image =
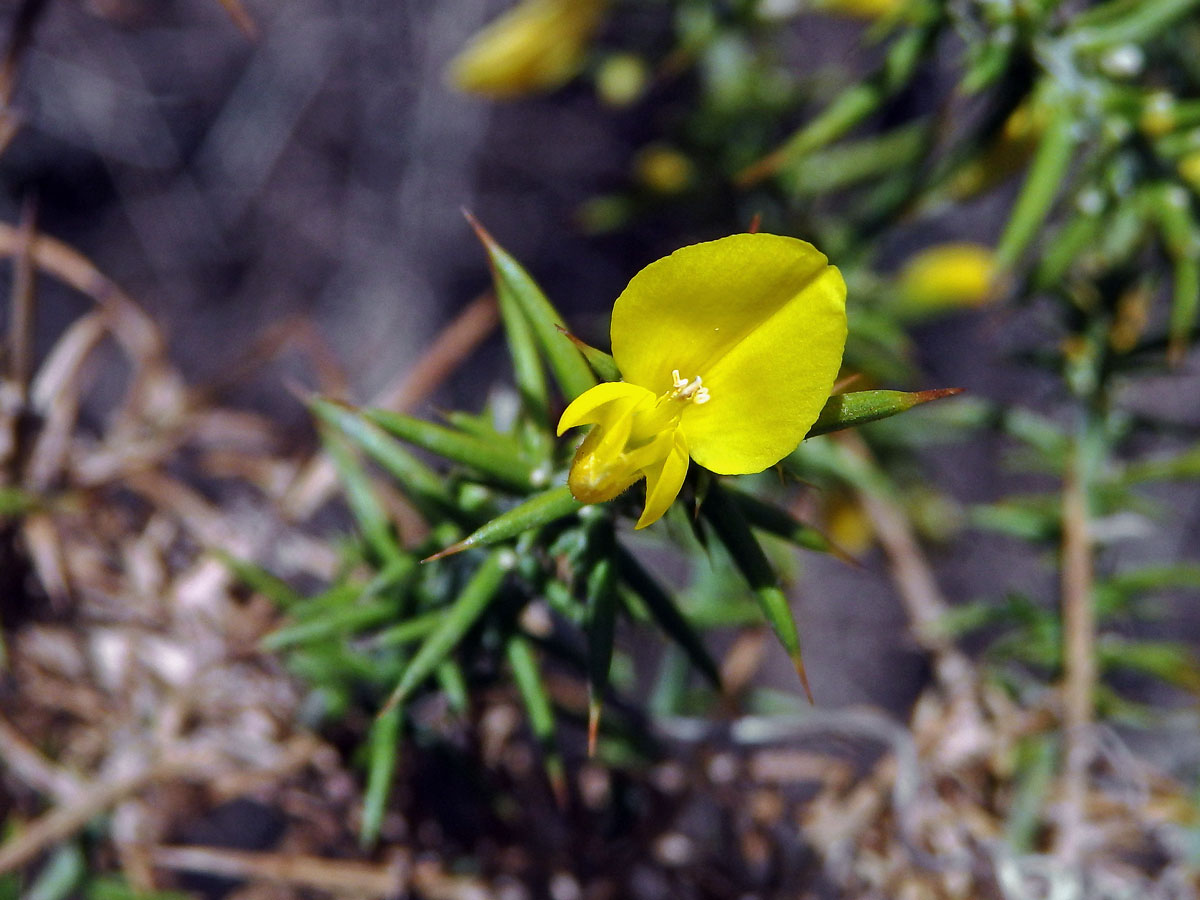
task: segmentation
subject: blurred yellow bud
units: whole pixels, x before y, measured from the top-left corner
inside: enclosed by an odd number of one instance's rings
[[[819,0],[813,6],[823,12],[869,20],[880,19],[893,13],[905,5],[906,0]]]
[[[571,79],[582,66],[588,44],[601,22],[608,0],[522,0],[518,4],[477,33],[451,62],[448,71],[450,82],[459,90],[500,99],[553,90]]]
[[[642,97],[649,82],[649,72],[645,61],[637,55],[626,53],[619,53],[607,57],[600,66],[596,74],[596,87],[598,96],[608,106],[618,108],[629,106]]]
[[[1161,137],[1172,132],[1176,125],[1175,99],[1169,92],[1159,91],[1149,96],[1143,107],[1139,122],[1140,129],[1147,135],[1151,137]]]
[[[993,251],[985,246],[969,243],[949,243],[931,247],[913,256],[899,273],[897,280],[901,304],[910,312],[930,313],[959,308],[980,306],[992,297],[996,272]]]
[[[1196,193],[1200,194],[1200,150],[1186,154],[1178,163],[1178,171],[1180,176]]]
[[[981,153],[965,165],[956,173],[949,186],[950,193],[957,199],[965,199],[989,189],[1022,168],[1033,154],[1045,125],[1046,118],[1044,106],[1027,100],[1017,107],[1006,120],[995,140]]]
[[[1026,101],[1018,106],[1007,118],[1002,128],[1002,140],[1010,142],[1025,142],[1039,137],[1043,131],[1046,118],[1044,106]]]
[[[648,145],[638,152],[633,162],[634,172],[638,181],[653,191],[663,194],[676,194],[687,188],[694,176],[694,167],[690,159],[680,151],[665,144],[656,143]]]
[[[824,530],[831,543],[855,559],[861,559],[871,550],[876,536],[873,522],[861,505],[849,492],[832,490],[823,495],[823,522]]]
[[[1110,346],[1118,353],[1126,353],[1134,349],[1145,333],[1154,296],[1152,291],[1148,290],[1144,284],[1139,284],[1127,290],[1119,297],[1109,333]]]

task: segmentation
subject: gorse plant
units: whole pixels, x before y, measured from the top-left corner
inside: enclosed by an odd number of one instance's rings
[[[378,826],[401,727],[419,694],[440,693],[454,708],[465,709],[477,678],[494,679],[505,669],[523,699],[556,792],[564,791],[562,764],[555,742],[555,699],[542,670],[550,664],[585,673],[588,687],[588,744],[595,752],[613,663],[615,625],[625,615],[651,622],[684,651],[693,668],[716,687],[720,679],[701,632],[622,534],[626,516],[640,529],[663,517],[681,492],[674,524],[730,558],[804,680],[798,630],[758,533],[772,534],[811,550],[829,551],[828,541],[792,514],[714,476],[713,471],[758,471],[780,461],[801,439],[894,415],[947,392],[870,391],[828,396],[838,371],[845,332],[842,278],[811,245],[791,238],[750,233],[685,248],[639,273],[616,303],[613,326],[615,358],[575,341],[530,275],[477,225],[491,262],[521,404],[503,428],[484,413],[451,413],[445,425],[314,397],[311,404],[362,535],[343,580],[303,604],[253,570],[244,573],[282,599],[296,620],[268,638],[269,647],[287,651],[292,667],[320,685],[326,713],[343,712],[366,685],[382,710],[369,741],[371,782],[363,836],[371,839]],[[426,533],[415,541],[397,532],[360,457],[377,464],[424,519]],[[554,433],[583,424],[594,426],[577,450]],[[443,457],[449,467],[438,472],[414,455],[409,446]],[[634,746],[645,746],[646,733],[625,734]],[[551,410],[570,400],[560,420]],[[688,467],[688,455],[710,468]],[[582,630],[582,655],[572,632]]]

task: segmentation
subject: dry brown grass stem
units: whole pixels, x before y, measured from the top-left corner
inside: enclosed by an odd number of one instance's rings
[[[15,90],[18,75],[25,53],[31,44],[36,27],[44,12],[49,7],[49,0],[23,0],[18,6],[12,23],[0,68],[0,154],[4,151],[21,127],[22,117],[13,110],[10,104]]]
[[[21,524],[21,532],[32,564],[41,585],[52,605],[61,610],[69,603],[72,592],[61,538],[50,514],[43,512],[32,512],[25,516]]]
[[[20,226],[17,232],[18,241],[14,258],[12,285],[10,327],[8,333],[9,377],[17,388],[23,401],[27,396],[33,365],[33,338],[36,303],[35,282],[35,270],[32,258],[32,244],[36,231],[36,207],[32,202],[26,202],[23,208]]]
[[[65,802],[61,803],[31,822],[0,848],[0,874],[14,871],[31,861],[47,849],[69,838],[83,828],[92,820],[124,800],[136,795],[153,783],[180,777],[211,777],[214,761],[211,751],[173,753],[137,771],[95,783]]]
[[[220,3],[235,24],[249,40],[257,40],[259,33],[256,22],[239,0],[219,0]]]
[[[0,715],[0,759],[5,767],[9,769],[23,782],[39,792],[54,798],[59,803],[69,802],[83,792],[83,786],[78,778],[46,757],[34,746],[5,718]]]
[[[441,332],[418,362],[399,379],[386,387],[369,401],[368,405],[401,412],[409,411],[435,391],[463,362],[495,328],[499,321],[498,309],[494,296],[489,292],[476,298]],[[332,464],[322,453],[313,459],[301,472],[281,502],[282,512],[294,521],[303,521],[330,499],[337,487],[337,476]]]
[[[317,890],[343,897],[401,897],[409,887],[409,867],[403,855],[397,854],[384,863],[371,863],[284,853],[249,852],[199,846],[158,846],[149,851],[150,862],[158,868],[234,878],[274,882],[305,890]]]
[[[149,849],[149,860],[158,868],[274,883],[303,891],[326,892],[336,897],[370,898],[407,896],[409,892],[435,900],[489,900],[496,896],[480,879],[447,873],[441,865],[431,860],[412,862],[407,852],[397,850],[381,863],[372,863],[319,857],[300,854],[238,851],[221,848],[196,846],[160,846]]]
[[[0,222],[0,257],[17,257],[24,252],[28,252],[37,268],[91,298],[104,312],[114,335],[133,362],[165,360],[165,344],[153,322],[138,305],[97,269],[85,256],[62,242],[43,234],[38,234],[30,240],[23,236],[20,229]]]

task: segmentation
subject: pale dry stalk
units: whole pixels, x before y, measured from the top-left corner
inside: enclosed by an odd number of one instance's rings
[[[211,777],[214,760],[210,752],[191,754],[181,752],[168,754],[162,759],[135,772],[95,784],[78,793],[74,798],[53,808],[31,822],[7,842],[0,846],[0,874],[15,871],[34,859],[44,851],[69,838],[85,827],[93,819],[156,782],[181,777]]]
[[[1090,533],[1086,488],[1077,464],[1069,468],[1063,490],[1062,574],[1061,579],[1064,644],[1064,693],[1063,726],[1065,743],[1062,805],[1056,849],[1061,859],[1071,866],[1079,864],[1082,849],[1087,795],[1087,775],[1092,753],[1093,694],[1097,676],[1095,653],[1096,624],[1093,597],[1092,539]]]

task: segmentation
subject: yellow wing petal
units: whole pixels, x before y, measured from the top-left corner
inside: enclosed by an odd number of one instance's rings
[[[754,472],[772,465],[797,446],[824,405],[839,368],[846,334],[845,287],[839,272],[809,243],[780,235],[742,234],[684,248],[638,272],[613,307],[612,340],[614,357],[624,377],[658,395],[672,388],[673,370],[688,380],[700,376],[710,395],[707,402],[687,405],[680,426],[693,459],[721,475]]]
[[[564,411],[557,426],[557,433],[560,437],[568,429],[581,425],[602,423],[613,410],[606,405],[618,400],[637,402],[653,402],[656,397],[643,387],[625,382],[604,382],[591,388],[572,401]]]

